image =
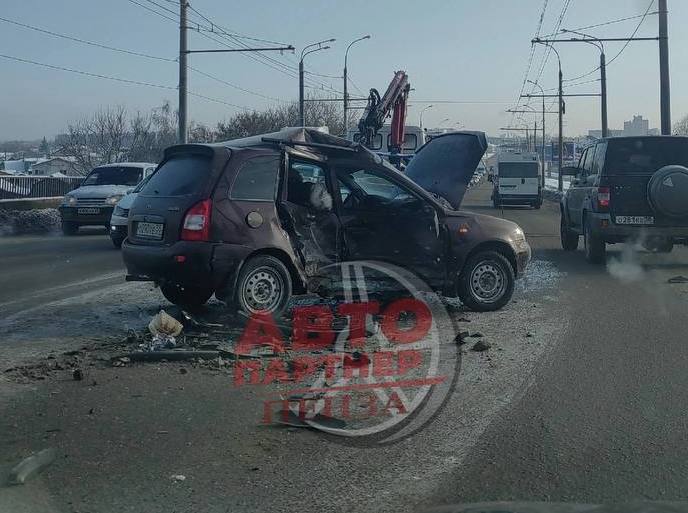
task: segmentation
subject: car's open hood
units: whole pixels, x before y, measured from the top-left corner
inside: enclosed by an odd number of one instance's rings
[[[463,131],[443,134],[433,138],[419,149],[406,168],[404,172],[407,176],[427,191],[441,196],[449,202],[454,209],[459,209],[470,180],[487,148],[487,141],[484,132]]]

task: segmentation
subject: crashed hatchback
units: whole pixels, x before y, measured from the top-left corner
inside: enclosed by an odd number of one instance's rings
[[[466,188],[487,146],[483,132],[455,132],[434,138],[417,152],[403,174],[361,145],[308,128],[289,128],[275,133],[220,143],[179,145],[168,148],[159,169],[142,190],[129,211],[128,237],[123,244],[123,256],[128,272],[127,280],[156,281],[168,301],[191,308],[203,304],[213,295],[248,314],[265,311],[280,315],[293,295],[316,292],[324,295],[319,272],[329,264],[356,260],[388,263],[412,272],[434,290],[447,297],[459,297],[464,304],[477,311],[498,310],[512,297],[515,278],[522,274],[530,258],[530,248],[521,229],[510,221],[459,210]]]

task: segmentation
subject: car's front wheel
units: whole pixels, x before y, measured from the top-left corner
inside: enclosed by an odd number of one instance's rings
[[[205,304],[213,294],[213,290],[206,287],[198,286],[190,286],[167,282],[160,284],[161,291],[166,299],[172,303],[179,306],[189,308],[197,308]]]
[[[459,278],[458,291],[461,301],[472,310],[481,312],[498,310],[508,303],[514,293],[515,275],[512,265],[504,255],[496,251],[482,251],[469,258]]]
[[[121,248],[122,244],[124,240],[124,237],[120,236],[112,235],[110,237],[113,244],[115,248]]]
[[[235,305],[245,313],[249,315],[260,312],[268,312],[277,317],[281,316],[285,309],[292,293],[292,281],[289,271],[283,262],[274,256],[266,255],[260,255],[249,260],[244,264],[240,272],[235,293]]]

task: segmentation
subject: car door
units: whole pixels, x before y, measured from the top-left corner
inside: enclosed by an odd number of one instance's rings
[[[586,167],[592,162],[594,155],[594,146],[585,150],[581,156],[578,166],[578,174],[572,180],[566,195],[567,201],[566,203],[568,212],[570,226],[582,229],[582,209],[586,191],[586,185],[585,181],[586,173]]]
[[[344,238],[344,260],[370,260],[387,262],[408,270],[420,277],[433,287],[443,286],[446,269],[446,257],[444,249],[444,232],[436,208],[400,180],[394,180],[394,171],[372,166],[366,167],[344,167],[336,170],[338,210]]]
[[[340,221],[333,208],[332,185],[325,163],[302,158],[294,154],[287,154],[285,159],[286,171],[283,183],[283,192],[280,212],[284,227],[290,235],[290,239],[293,248],[301,260],[307,276],[317,276],[322,267],[341,260],[342,240]]]

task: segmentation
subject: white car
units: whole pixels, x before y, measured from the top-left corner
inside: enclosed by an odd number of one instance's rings
[[[123,196],[121,200],[116,204],[111,215],[109,233],[111,240],[116,248],[120,248],[124,240],[127,236],[127,227],[129,210],[135,199],[138,193],[149,180],[153,173],[151,172],[130,192]]]

